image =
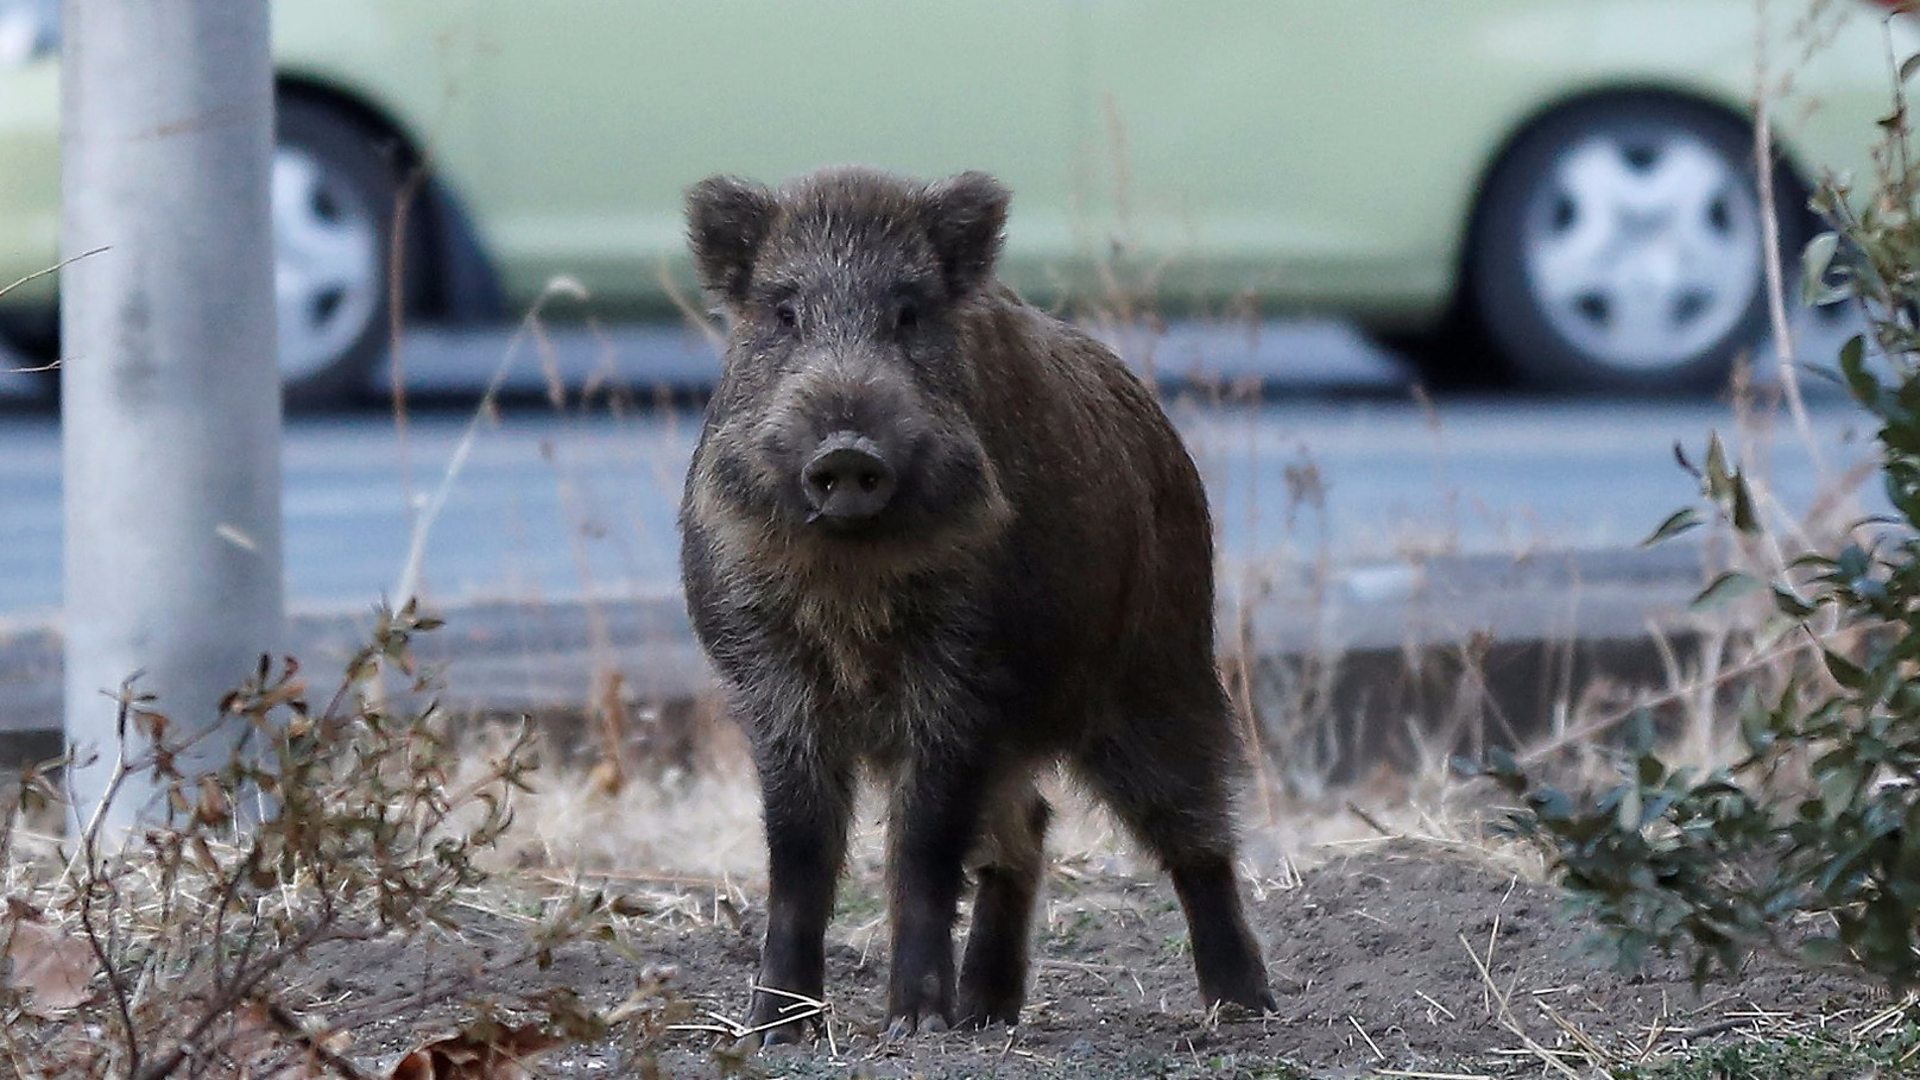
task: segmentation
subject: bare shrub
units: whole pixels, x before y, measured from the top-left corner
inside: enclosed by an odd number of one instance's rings
[[[364,1075],[350,1053],[350,1034],[370,1021],[483,991],[461,1030],[404,1058],[394,1075],[448,1075],[415,1070],[457,1051],[480,1063],[641,1028],[661,1030],[671,1004],[658,986],[609,1011],[596,1010],[564,990],[489,994],[489,973],[544,963],[562,943],[607,931],[614,905],[600,892],[573,890],[544,902],[525,942],[468,971],[335,1008],[318,1001],[296,974],[319,948],[457,933],[489,874],[475,860],[506,833],[535,764],[524,725],[479,767],[461,761],[439,722],[432,684],[413,664],[412,639],[439,624],[409,606],[379,613],[371,640],[349,660],[344,677],[321,707],[313,707],[298,663],[263,659],[254,677],[224,700],[218,717],[195,727],[175,719],[131,682],[119,693],[120,744],[105,797],[69,846],[32,834],[20,817],[58,810],[59,794],[49,769],[28,769],[0,831],[0,878],[6,887],[0,951],[10,961],[0,978],[0,1056],[19,1077],[123,1076],[146,1080],[170,1077]],[[223,725],[245,728],[239,751],[217,771],[189,775],[178,766],[183,750]],[[162,793],[149,825],[113,836],[104,808],[127,795],[136,776]],[[512,1076],[475,1067],[476,1077]]]

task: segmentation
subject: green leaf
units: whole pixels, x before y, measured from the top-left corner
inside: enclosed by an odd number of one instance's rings
[[[1691,601],[1691,608],[1696,611],[1714,610],[1761,589],[1764,583],[1754,576],[1738,571],[1729,571],[1719,575]]]
[[[1857,544],[1849,544],[1841,550],[1834,564],[1835,574],[1843,581],[1852,582],[1869,576],[1871,568],[1871,557],[1866,549]]]
[[[1701,515],[1694,508],[1684,508],[1667,517],[1639,546],[1645,548],[1654,546],[1694,528],[1702,523]]]
[[[1865,368],[1864,360],[1865,350],[1865,335],[1855,334],[1841,348],[1838,360],[1840,369],[1854,398],[1870,408],[1877,406],[1881,396],[1881,389],[1877,378]]]
[[[1540,819],[1549,825],[1565,823],[1573,816],[1573,803],[1571,797],[1558,789],[1550,787],[1543,787],[1533,794],[1529,800]]]
[[[1831,650],[1823,650],[1825,664],[1835,680],[1845,688],[1858,691],[1865,686],[1867,679],[1866,671]]]
[[[1732,522],[1737,530],[1746,535],[1754,535],[1760,532],[1760,526],[1748,488],[1743,477],[1736,473],[1730,478],[1731,498],[1731,514]]]
[[[1636,830],[1640,828],[1643,803],[1640,789],[1635,786],[1627,786],[1617,809],[1615,819],[1620,828],[1628,830]]]
[[[1768,722],[1767,714],[1757,707],[1747,709],[1743,709],[1740,716],[1740,725],[1742,738],[1750,752],[1756,756],[1763,754],[1774,744],[1774,734]]]
[[[1836,232],[1828,231],[1819,234],[1808,243],[1803,252],[1803,297],[1807,305],[1812,306],[1819,302],[1819,297],[1824,289],[1827,272],[1838,249],[1840,237]]]
[[[1785,585],[1775,584],[1772,588],[1776,610],[1795,619],[1804,619],[1813,614],[1816,608]]]
[[[1822,798],[1835,817],[1841,816],[1853,803],[1866,774],[1865,767],[1855,761],[1830,767],[1818,775],[1818,784]]]
[[[1724,499],[1728,493],[1730,474],[1724,447],[1717,433],[1710,435],[1704,470],[1704,476],[1707,487],[1707,493],[1716,500]]]

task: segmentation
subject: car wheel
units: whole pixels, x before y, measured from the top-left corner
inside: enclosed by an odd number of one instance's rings
[[[50,308],[46,310],[32,309],[0,312],[0,343],[36,368],[52,364],[59,356],[58,310]]]
[[[322,107],[283,98],[278,102],[277,135],[270,180],[280,367],[286,403],[294,409],[337,403],[363,392],[383,349],[389,303],[389,253],[399,182],[371,135]],[[58,310],[0,316],[0,341],[36,362],[49,363],[59,357]],[[50,369],[46,379],[57,390],[57,376]]]
[[[1496,168],[1485,190],[1467,263],[1471,308],[1513,372],[1533,386],[1639,392],[1703,390],[1723,384],[1737,355],[1762,339],[1765,331],[1766,284],[1751,135],[1743,123],[1712,108],[1675,100],[1639,97],[1584,103],[1552,115],[1522,136]],[[1785,251],[1798,239],[1792,178],[1783,176],[1777,185]]]
[[[278,104],[277,143],[272,164],[271,196],[280,369],[287,403],[294,408],[339,402],[363,392],[386,344],[391,241],[400,178],[370,132],[325,108],[302,100],[282,98]]]
[[[1415,373],[1423,387],[1430,391],[1448,393],[1485,391],[1506,385],[1513,379],[1503,360],[1480,327],[1472,319],[1460,315],[1457,307],[1437,323],[1419,330],[1372,330],[1367,335],[1374,345],[1392,353]]]

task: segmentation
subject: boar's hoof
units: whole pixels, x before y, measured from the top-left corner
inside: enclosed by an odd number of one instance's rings
[[[890,1042],[902,1041],[918,1032],[922,1034],[939,1034],[949,1030],[949,1023],[940,1015],[936,1013],[922,1017],[917,1017],[905,1014],[893,1017],[886,1028],[885,1039]]]
[[[1279,1002],[1273,990],[1263,982],[1230,988],[1209,988],[1205,994],[1207,1004],[1243,1009],[1254,1014],[1276,1014],[1280,1012]]]
[[[809,1031],[818,1021],[803,1018],[784,1023],[776,1023],[784,1013],[771,999],[771,995],[764,995],[757,1001],[749,1017],[749,1022],[753,1030],[735,1041],[735,1048],[749,1053],[764,1046],[776,1046],[803,1043]]]
[[[996,1024],[1003,1024],[1009,1027],[1017,1025],[1022,1005],[1022,995],[1017,991],[994,994],[971,987],[963,987],[960,996],[960,1006],[958,1012],[963,1027],[979,1029]]]
[[[806,1026],[801,1022],[794,1022],[770,1029],[763,1033],[763,1045],[770,1046],[797,1044],[805,1042]]]

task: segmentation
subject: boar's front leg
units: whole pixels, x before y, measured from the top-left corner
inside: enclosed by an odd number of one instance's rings
[[[954,1024],[955,975],[952,932],[964,876],[964,861],[978,831],[984,791],[991,786],[984,761],[949,744],[936,751],[923,751],[901,771],[896,787],[889,830],[890,911],[893,949],[887,1012],[889,1037],[899,1038],[920,1031],[944,1031]]]
[[[776,1023],[805,1006],[790,994],[817,1000],[824,998],[825,933],[833,908],[837,879],[843,862],[854,791],[853,766],[821,760],[815,747],[769,736],[756,740],[755,756],[762,787],[764,821],[769,857],[770,890],[767,929],[749,1021],[751,1028],[764,1028],[765,1043],[797,1042],[803,1034],[801,1023]]]

